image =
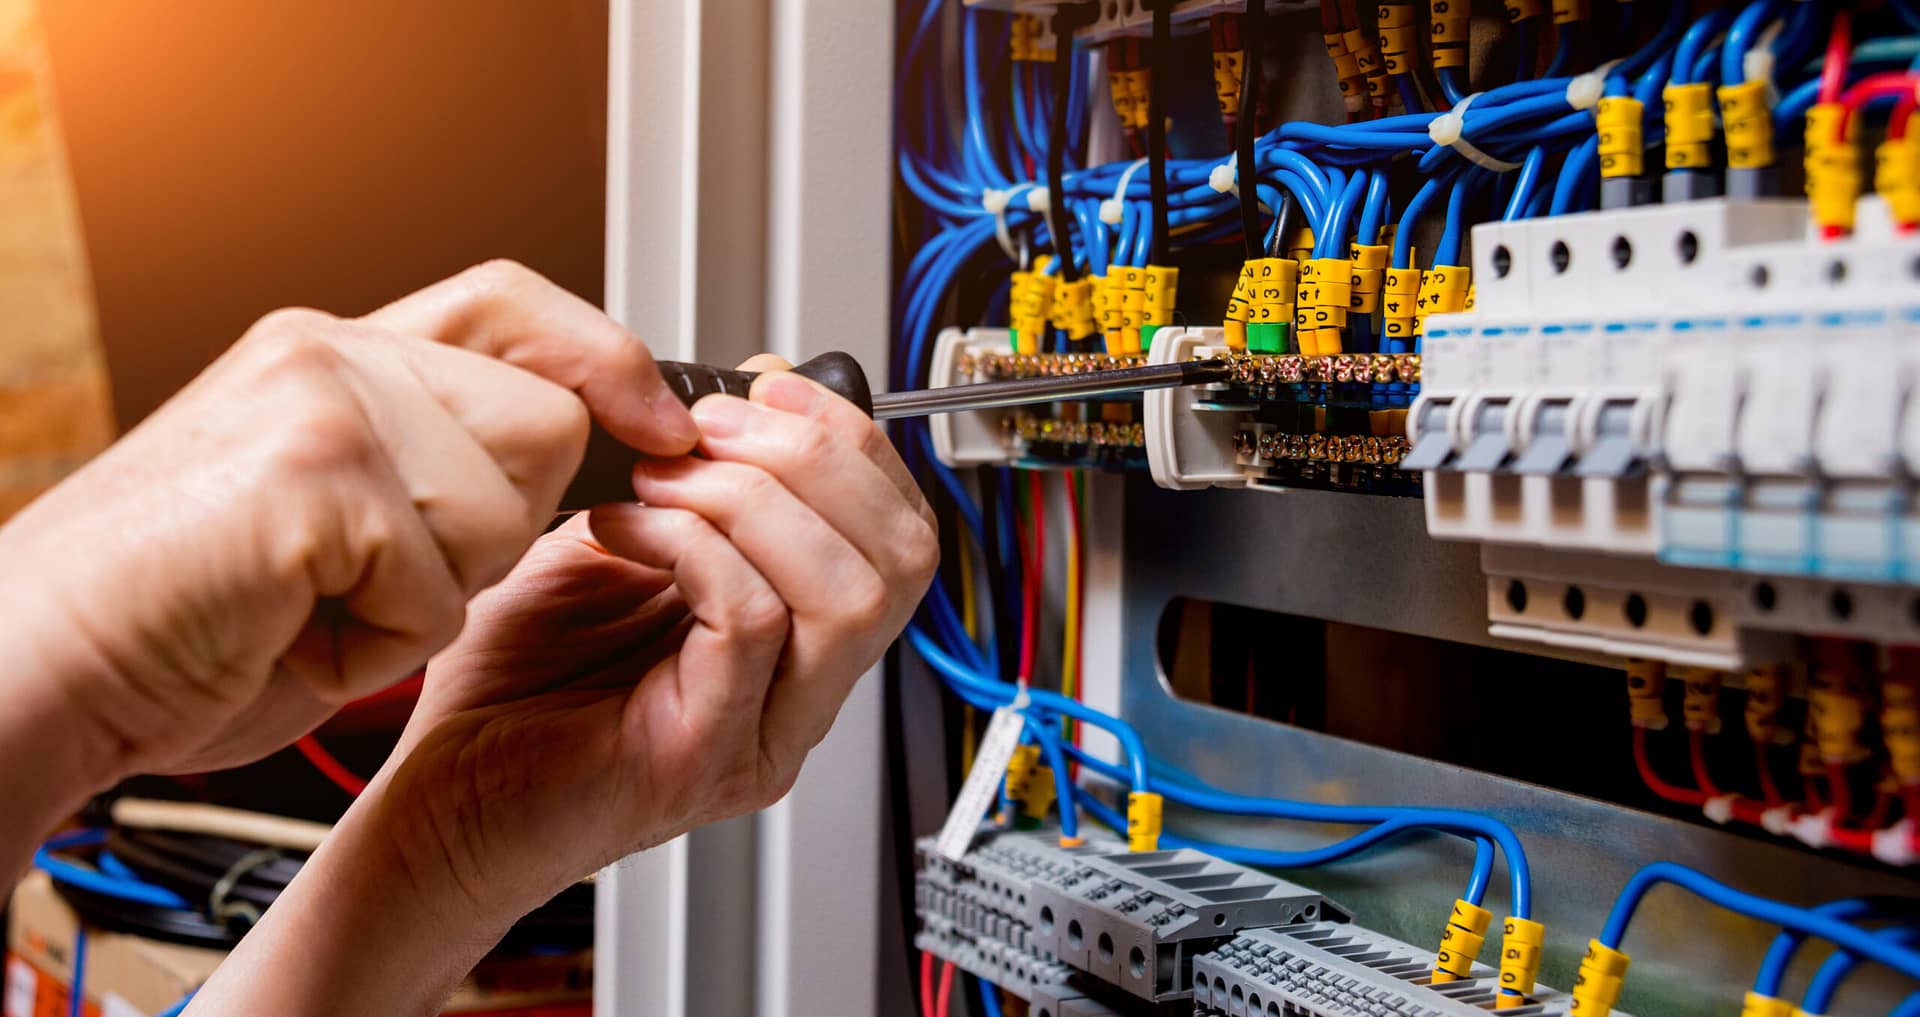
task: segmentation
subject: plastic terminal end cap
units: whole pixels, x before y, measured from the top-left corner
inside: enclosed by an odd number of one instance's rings
[[[1815,849],[1823,849],[1831,845],[1831,818],[1826,812],[1814,814],[1803,814],[1792,821],[1790,828],[1791,835],[1804,844]]]
[[[1873,857],[1886,864],[1903,867],[1912,865],[1920,856],[1920,844],[1915,841],[1920,833],[1913,818],[1906,818],[1889,827],[1875,832],[1872,837],[1870,850]]]
[[[1796,811],[1793,806],[1784,804],[1763,810],[1760,819],[1760,826],[1772,835],[1782,837],[1789,836]]]
[[[1707,799],[1703,804],[1703,814],[1714,823],[1725,826],[1733,817],[1733,806],[1737,796],[1731,795],[1720,795]]]

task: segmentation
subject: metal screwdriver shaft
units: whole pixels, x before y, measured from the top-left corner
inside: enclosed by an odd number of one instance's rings
[[[1149,390],[1215,383],[1228,380],[1230,369],[1224,360],[1212,359],[1074,374],[980,383],[873,395],[872,400],[873,418],[883,420],[955,412],[974,411],[1141,392]]]

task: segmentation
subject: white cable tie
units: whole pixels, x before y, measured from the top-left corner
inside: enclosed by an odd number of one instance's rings
[[[1210,170],[1208,182],[1211,189],[1221,194],[1233,193],[1237,196],[1239,191],[1237,162],[1238,154]]]
[[[1870,849],[1872,856],[1885,864],[1904,867],[1913,864],[1920,855],[1916,841],[1915,820],[1908,816],[1892,826],[1873,832]]]
[[[1034,190],[1037,186],[1030,182],[1023,182],[1005,189],[985,188],[982,193],[981,205],[984,210],[995,217],[995,237],[998,244],[1010,260],[1018,262],[1019,256],[1012,239],[1006,217],[1006,212],[1015,196],[1023,189]],[[1032,208],[1032,198],[1029,194],[1028,204]]]
[[[1827,812],[1802,814],[1791,822],[1790,831],[1793,837],[1809,847],[1822,850],[1832,843],[1832,818]]]
[[[1027,193],[1027,206],[1029,211],[1036,214],[1045,215],[1050,211],[1050,195],[1047,188],[1029,184],[1029,189]]]
[[[1760,826],[1774,836],[1785,837],[1790,835],[1792,823],[1796,814],[1793,805],[1784,804],[1768,808],[1761,813]]]
[[[1706,818],[1719,825],[1726,825],[1733,817],[1733,805],[1737,796],[1723,794],[1706,799],[1703,805],[1703,813]]]
[[[1435,117],[1430,123],[1428,131],[1429,137],[1437,144],[1452,148],[1457,154],[1482,167],[1500,173],[1509,172],[1520,168],[1520,164],[1497,159],[1479,149],[1463,137],[1464,114],[1481,93],[1475,93],[1465,97],[1449,112]]]
[[[1009,705],[1010,710],[1023,711],[1030,705],[1029,689],[1027,683],[1023,682],[1017,686],[1016,695]]]
[[[1099,216],[1102,222],[1110,226],[1119,226],[1123,220],[1125,195],[1134,175],[1148,163],[1148,159],[1139,159],[1132,163],[1123,171],[1112,198],[1102,201],[1099,210]]]
[[[1586,110],[1596,107],[1604,94],[1606,79],[1612,71],[1621,61],[1617,59],[1603,64],[1589,72],[1575,76],[1570,80],[1566,90],[1566,100],[1571,108],[1578,110]]]
[[[1776,61],[1775,44],[1785,25],[1785,18],[1778,18],[1769,23],[1756,39],[1753,45],[1743,56],[1742,67],[1745,80],[1760,80],[1765,82],[1768,107],[1779,105],[1780,97],[1774,75]]]

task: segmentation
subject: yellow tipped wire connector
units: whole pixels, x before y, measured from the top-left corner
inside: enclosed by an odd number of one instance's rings
[[[1778,745],[1791,740],[1791,735],[1779,720],[1787,690],[1787,671],[1781,665],[1758,667],[1750,670],[1746,677],[1745,725],[1750,738],[1761,745]]]
[[[1056,58],[1053,46],[1043,46],[1041,41],[1048,37],[1043,20],[1037,15],[1015,14],[1012,19],[1010,34],[1010,56],[1013,61],[1050,63]]]
[[[1093,300],[1093,284],[1091,279],[1085,277],[1069,282],[1056,275],[1052,281],[1051,324],[1074,341],[1082,341],[1092,336],[1097,329]]]
[[[1631,726],[1654,731],[1664,730],[1669,722],[1662,694],[1666,671],[1665,665],[1662,661],[1633,659],[1629,661],[1626,670],[1627,688]]]
[[[1904,786],[1920,785],[1920,683],[1908,678],[1889,678],[1882,685],[1880,723],[1883,741],[1886,747],[1891,773]]]
[[[1015,802],[1024,802],[1029,795],[1036,769],[1040,766],[1041,750],[1037,745],[1024,745],[1016,747],[1008,763],[1005,781],[1006,797]]]
[[[1287,353],[1289,331],[1293,326],[1298,289],[1299,263],[1291,258],[1260,258],[1246,263],[1242,274],[1249,296],[1249,322],[1247,330],[1247,346],[1254,353]]]
[[[1416,334],[1424,334],[1424,319],[1434,314],[1463,312],[1471,309],[1471,294],[1472,276],[1470,267],[1437,265],[1421,274],[1419,296],[1416,302]]]
[[[1403,0],[1386,0],[1377,6],[1377,44],[1381,57],[1382,72],[1388,75],[1411,74],[1414,70],[1414,63],[1419,51],[1420,32],[1412,4]]]
[[[1815,221],[1829,233],[1850,233],[1854,227],[1856,204],[1862,184],[1858,145],[1853,134],[1858,122],[1849,123],[1848,136],[1843,139],[1838,136],[1839,125],[1847,120],[1846,108],[1838,103],[1817,103],[1808,110],[1805,143],[1806,188]]]
[[[1173,322],[1180,271],[1178,267],[1148,264],[1143,272],[1143,319],[1140,326],[1139,344],[1124,352],[1135,353],[1150,351],[1154,333]]]
[[[1711,166],[1711,146],[1715,132],[1711,85],[1703,82],[1667,86],[1663,93],[1667,134],[1666,147],[1666,167],[1670,170],[1700,170]]]
[[[1336,31],[1323,33],[1323,43],[1334,67],[1338,85],[1338,89],[1348,113],[1360,113],[1366,106],[1367,79],[1357,56],[1349,47],[1348,34]],[[1352,33],[1360,36],[1364,43],[1366,38],[1359,33]]]
[[[1492,912],[1461,899],[1456,899],[1448,919],[1448,923],[1443,930],[1431,980],[1435,983],[1453,982],[1470,977],[1472,968],[1485,941],[1485,936],[1492,919]]]
[[[1719,734],[1722,725],[1718,710],[1719,695],[1722,682],[1722,673],[1709,668],[1686,667],[1678,669],[1684,688],[1682,707],[1682,720],[1687,730],[1712,735]]]
[[[1890,135],[1876,148],[1875,190],[1886,203],[1893,220],[1902,227],[1910,227],[1920,222],[1920,112],[1909,116],[1903,138]]]
[[[1469,48],[1471,21],[1471,4],[1463,0],[1430,0],[1429,7],[1430,38],[1432,58],[1432,65],[1435,69],[1464,68],[1468,65],[1470,56]]]
[[[1351,260],[1342,258],[1314,258],[1301,264],[1296,325],[1296,339],[1301,353],[1309,355],[1332,355],[1342,352],[1342,337],[1347,325],[1352,299],[1353,266]]]
[[[1053,806],[1056,798],[1054,775],[1050,767],[1040,763],[1032,768],[1025,795],[1020,800],[1020,810],[1028,819],[1044,820]]]
[[[1629,178],[1642,176],[1644,169],[1644,104],[1630,96],[1602,97],[1597,106],[1596,119],[1600,167],[1603,178]]]
[[[1731,169],[1759,169],[1771,166],[1775,161],[1771,109],[1768,97],[1769,82],[1761,77],[1738,84],[1722,86],[1718,91],[1728,164]]]
[[[1164,799],[1158,793],[1135,791],[1128,795],[1127,820],[1129,850],[1135,852],[1149,852],[1157,850],[1163,823]]]
[[[1597,940],[1590,940],[1588,949],[1582,960],[1571,991],[1572,1001],[1567,1012],[1570,1017],[1606,1017],[1618,999],[1631,958],[1623,952],[1605,946]]]
[[[1039,354],[1051,316],[1055,289],[1052,280],[1044,274],[1052,259],[1044,255],[1034,261],[1031,270],[1012,272],[1009,308],[1010,322],[1012,326],[1014,353]]]
[[[1383,322],[1383,334],[1386,338],[1410,341],[1422,332],[1419,310],[1421,271],[1413,268],[1403,269],[1388,268],[1385,272],[1385,290],[1382,308]]]
[[[1740,1017],[1794,1017],[1799,1011],[1790,1001],[1761,994],[1750,990],[1745,997]]]
[[[1544,925],[1527,919],[1509,917],[1504,921],[1499,978],[1500,993],[1496,998],[1496,1009],[1504,1009],[1524,1005],[1535,987],[1541,962],[1544,939]]]

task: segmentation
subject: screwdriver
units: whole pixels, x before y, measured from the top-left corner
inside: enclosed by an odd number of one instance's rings
[[[819,355],[790,370],[831,390],[879,421],[954,412],[974,411],[1142,392],[1149,390],[1224,382],[1232,370],[1224,359],[1207,359],[1062,375],[873,394],[864,371],[851,355],[836,351]],[[563,510],[578,510],[598,503],[632,500],[630,475],[638,453],[596,428],[583,464],[562,501]],[[674,392],[688,405],[709,394],[726,394],[747,397],[758,374],[694,363],[658,362],[658,368]]]

